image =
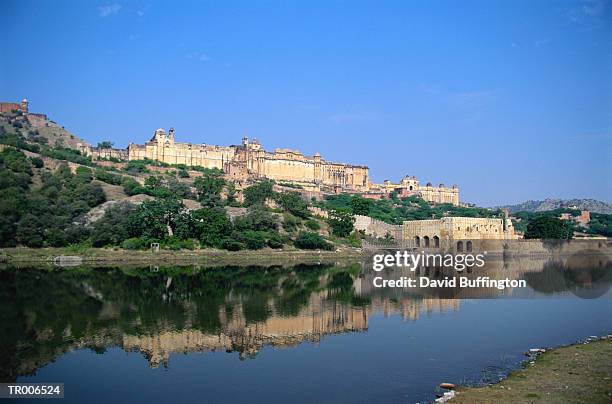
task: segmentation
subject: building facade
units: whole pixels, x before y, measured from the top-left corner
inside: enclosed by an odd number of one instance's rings
[[[446,249],[453,248],[469,250],[473,242],[479,240],[509,240],[518,239],[511,222],[508,218],[483,218],[461,217],[445,217],[440,219],[407,221],[403,222],[402,235],[403,240],[412,242],[415,247],[430,248],[441,248]]]
[[[256,139],[243,138],[241,144],[225,146],[176,142],[174,128],[167,132],[163,129],[157,129],[151,139],[143,144],[130,143],[127,149],[103,149],[82,144],[81,152],[96,159],[140,160],[148,159],[170,164],[222,169],[229,179],[241,180],[252,178],[266,178],[281,182],[300,183],[306,190],[310,187],[325,188],[332,192],[349,192],[358,193],[367,198],[379,199],[387,197],[394,192],[401,198],[413,195],[419,196],[429,202],[459,205],[459,188],[455,184],[451,187],[426,185],[422,186],[414,176],[406,176],[398,184],[387,180],[382,184],[374,184],[369,182],[369,170],[367,166],[327,161],[318,153],[308,157],[296,150],[282,148],[276,149],[272,152],[266,151]]]
[[[287,149],[277,149],[273,152],[267,152],[255,138],[251,143],[245,136],[240,145],[220,146],[215,145],[184,143],[176,142],[173,128],[167,132],[163,129],[158,129],[150,140],[143,145],[130,144],[127,149],[127,160],[149,159],[170,164],[184,164],[188,166],[196,166],[221,169],[231,178],[242,179],[250,177],[272,179],[277,181],[300,182],[321,185],[355,191],[367,191],[369,182],[367,166],[325,161],[318,152],[312,156],[305,156],[299,151]],[[118,149],[99,150],[98,148],[84,147],[83,152],[94,157],[117,157],[121,155]]]
[[[365,196],[376,199],[387,197],[394,192],[401,198],[416,195],[429,202],[438,203],[448,203],[457,206],[459,205],[459,188],[456,184],[451,187],[446,187],[442,184],[435,188],[430,182],[423,187],[415,176],[406,176],[398,183],[394,183],[386,179],[382,184],[370,184],[369,191]]]
[[[22,103],[4,102],[0,102],[0,113],[10,113],[14,111],[19,111],[25,114],[29,113],[28,112],[28,103],[27,99],[24,98],[21,102]]]

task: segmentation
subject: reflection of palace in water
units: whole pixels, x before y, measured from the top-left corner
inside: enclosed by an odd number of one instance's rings
[[[0,341],[0,381],[14,381],[18,376],[30,374],[71,350],[87,348],[100,352],[113,347],[144,354],[151,366],[168,365],[172,354],[195,352],[236,352],[241,359],[255,357],[265,346],[279,349],[293,347],[305,342],[319,343],[327,336],[344,333],[367,332],[370,317],[378,313],[386,316],[399,315],[406,320],[417,320],[421,315],[459,310],[461,298],[495,297],[513,292],[494,289],[443,291],[372,288],[373,271],[356,268],[318,267],[304,268],[242,269],[232,268],[193,272],[173,268],[152,273],[147,268],[138,271],[108,270],[51,272],[34,270],[0,271],[0,307],[7,319]],[[490,260],[485,267],[462,275],[519,278],[528,278],[533,290],[556,292],[570,290],[576,285],[610,284],[612,272],[609,257],[595,256],[583,258],[572,256],[560,261],[528,260]],[[446,275],[433,268],[420,268],[418,275],[435,278]],[[399,269],[388,276],[413,276]]]
[[[330,334],[365,331],[367,327],[367,312],[364,308],[352,306],[338,302],[325,302],[324,293],[313,293],[309,299],[309,303],[293,316],[285,316],[275,313],[260,322],[248,323],[243,313],[244,303],[237,303],[231,306],[231,314],[224,306],[219,312],[221,328],[217,334],[191,329],[177,331],[171,330],[163,330],[153,335],[123,335],[120,344],[126,350],[142,352],[148,358],[151,365],[167,364],[171,353],[215,351],[239,352],[242,359],[246,356],[254,357],[265,345],[280,348],[295,346],[304,342],[319,342],[323,336]]]
[[[359,298],[354,279],[349,275],[347,283],[331,285],[348,272],[337,272],[331,276],[329,267],[297,291],[304,297],[299,302],[288,309],[278,305],[289,293],[284,285],[289,279],[295,282],[296,274],[289,269],[274,280],[278,286],[266,291],[262,299],[254,299],[248,293],[231,290],[223,296],[221,302],[197,301],[186,296],[183,290],[172,292],[173,285],[179,285],[180,276],[172,278],[160,274],[155,284],[158,289],[156,297],[146,293],[146,308],[134,292],[133,278],[126,277],[106,283],[105,274],[94,272],[94,276],[76,276],[64,273],[42,273],[37,271],[3,272],[5,278],[10,274],[13,279],[3,279],[0,286],[14,291],[13,301],[1,302],[4,307],[10,307],[16,311],[15,315],[26,320],[11,323],[12,329],[3,337],[0,361],[0,380],[14,380],[19,375],[27,375],[71,350],[86,348],[101,351],[113,347],[143,353],[151,366],[168,365],[170,356],[178,353],[220,351],[239,353],[240,359],[253,357],[266,346],[278,349],[293,347],[305,342],[318,343],[327,335],[367,331],[369,316],[379,312],[385,315],[400,314],[404,319],[415,320],[423,313],[458,310],[459,300],[402,298],[398,300]],[[41,289],[32,293],[23,291],[26,301],[19,300],[20,291],[16,285],[32,286],[37,284]],[[43,285],[52,279],[51,289]],[[32,344],[37,346],[35,350],[29,349]],[[40,302],[50,302],[47,307]],[[116,293],[125,292],[125,296]]]
[[[534,284],[538,278],[541,282],[550,283],[557,277],[561,283],[567,283],[563,276],[582,274],[581,286],[589,286],[589,276],[596,272],[610,276],[612,261],[612,250],[607,243],[582,241],[574,242],[561,241],[550,245],[538,241],[538,248],[526,249],[524,243],[512,244],[511,253],[503,252],[490,254],[484,258],[484,266],[479,268],[475,266],[459,271],[454,269],[419,265],[414,272],[405,267],[389,267],[380,272],[373,271],[372,256],[363,262],[361,276],[355,280],[355,293],[395,300],[409,293],[412,297],[465,299],[478,298],[494,298],[513,295],[514,291],[512,287],[501,289],[494,287],[464,288],[374,288],[373,281],[376,276],[387,280],[406,278],[416,279],[423,277],[434,279],[465,277],[472,280],[482,276],[495,280],[507,279],[512,280],[527,279],[534,290],[545,289],[547,285]],[[500,245],[491,244],[487,246],[494,250],[503,251]],[[394,254],[396,250],[380,250],[375,253]],[[541,279],[541,273],[548,273],[549,278]],[[572,285],[565,285],[568,292]],[[479,254],[482,250],[473,252]]]
[[[164,331],[151,335],[131,335],[123,334],[119,345],[125,350],[142,352],[147,358],[151,366],[156,366],[162,363],[168,365],[170,354],[177,353],[215,351],[240,352],[241,359],[247,356],[253,357],[265,346],[280,348],[294,347],[304,342],[319,343],[324,336],[349,332],[365,332],[368,327],[368,316],[381,310],[387,316],[399,313],[407,320],[416,320],[421,312],[429,313],[459,309],[459,299],[429,299],[418,301],[408,299],[398,302],[391,302],[387,300],[378,300],[368,307],[355,307],[337,302],[326,304],[318,297],[311,299],[311,304],[293,317],[273,316],[260,323],[247,324],[243,316],[235,315],[228,319],[218,334],[206,333],[198,330]],[[221,317],[225,317],[226,313],[220,313]]]

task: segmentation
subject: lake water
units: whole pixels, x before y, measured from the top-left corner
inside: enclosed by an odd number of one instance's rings
[[[527,280],[527,288],[504,290],[490,289],[475,291],[380,289],[371,287],[374,274],[362,265],[203,268],[195,266],[46,269],[0,269],[0,312],[2,316],[0,342],[0,379],[4,381],[65,383],[65,399],[71,402],[141,401],[256,402],[422,402],[433,400],[440,382],[471,384],[494,382],[521,363],[528,348],[556,346],[612,332],[612,266],[608,260],[574,260],[574,262],[546,262],[526,268],[523,264],[502,263],[486,272]]]

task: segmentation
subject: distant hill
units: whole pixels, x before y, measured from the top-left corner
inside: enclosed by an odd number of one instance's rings
[[[592,199],[572,199],[566,200],[549,198],[542,201],[535,201],[531,200],[519,204],[513,205],[501,206],[509,209],[511,213],[522,211],[539,212],[552,210],[562,208],[572,208],[582,210],[588,210],[591,212],[597,213],[612,214],[612,203],[605,202]]]

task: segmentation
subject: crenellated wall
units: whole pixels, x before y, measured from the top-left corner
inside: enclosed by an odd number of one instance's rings
[[[392,225],[377,219],[372,218],[368,216],[359,215],[355,215],[354,230],[363,231],[367,235],[379,238],[383,238],[387,236],[387,234],[391,235],[396,240],[401,240],[402,236],[402,226],[398,225]]]

